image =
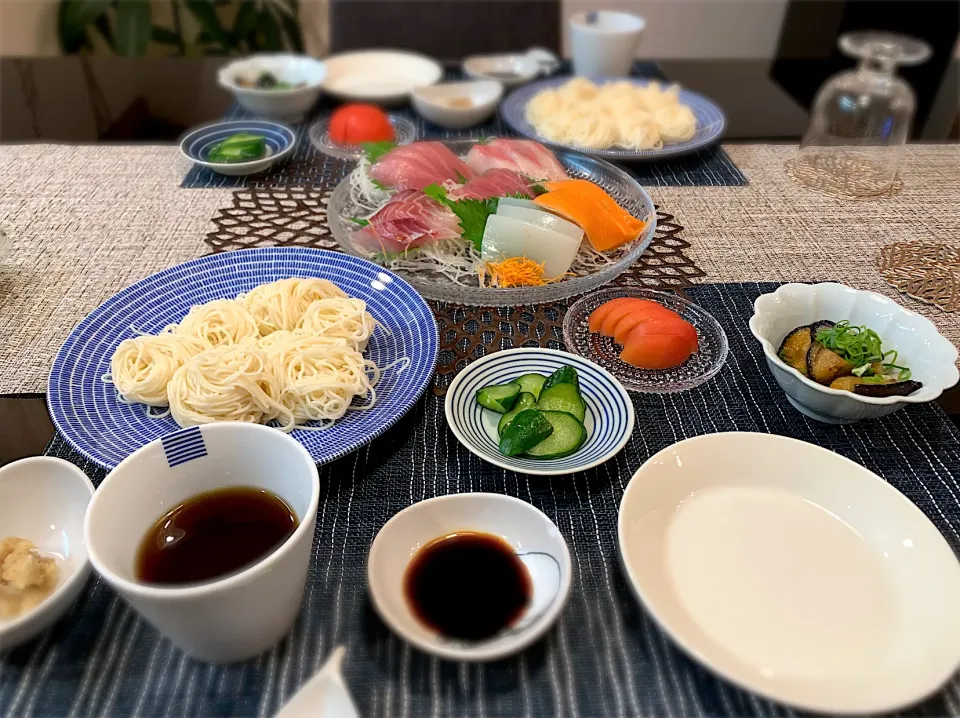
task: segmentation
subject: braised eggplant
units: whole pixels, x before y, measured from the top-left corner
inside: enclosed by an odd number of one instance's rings
[[[914,380],[907,380],[888,383],[860,383],[853,387],[854,393],[858,395],[879,398],[894,396],[907,396],[922,388],[922,383]]]
[[[851,374],[854,366],[842,357],[819,342],[813,341],[806,356],[807,370],[807,376],[818,383],[828,385],[839,377]]]
[[[777,352],[780,359],[806,376],[808,376],[807,367],[807,354],[812,343],[811,325],[805,325],[792,330],[783,340]]]
[[[865,382],[863,377],[856,376],[851,374],[851,375],[840,377],[834,380],[829,384],[829,388],[854,392],[856,386]]]
[[[831,329],[835,327],[835,322],[827,320],[820,320],[810,325],[813,342],[817,340],[817,334],[821,331],[827,329]]]

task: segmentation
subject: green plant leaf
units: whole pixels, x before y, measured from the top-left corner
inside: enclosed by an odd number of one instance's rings
[[[181,46],[181,39],[178,33],[165,27],[157,26],[153,26],[152,31],[152,40],[159,43],[168,45]]]
[[[281,18],[281,23],[284,36],[287,38],[289,49],[296,52],[303,52],[304,49],[300,27],[296,18],[285,14]]]
[[[126,56],[138,56],[144,53],[152,37],[151,8],[149,0],[124,0],[117,5],[114,26],[114,46],[118,54]]]
[[[89,44],[86,34],[86,28],[109,9],[114,4],[115,0],[62,0],[58,8],[58,31],[60,43],[64,53],[75,53]]]
[[[284,49],[279,26],[271,14],[267,13],[261,13],[258,24],[263,34],[263,50],[278,52]]]
[[[111,49],[115,51],[115,48],[113,32],[107,14],[99,15],[93,22],[93,25],[100,34],[105,42]]]
[[[184,0],[184,5],[196,19],[203,30],[207,32],[212,39],[221,46],[223,52],[230,52],[231,44],[229,36],[222,26],[212,3],[208,0]]]
[[[258,13],[254,4],[253,0],[244,0],[238,10],[235,19],[234,26],[232,31],[234,36],[237,40],[243,41],[247,40],[256,23]]]

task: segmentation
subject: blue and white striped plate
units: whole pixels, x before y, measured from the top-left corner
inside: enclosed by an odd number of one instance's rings
[[[697,93],[684,89],[679,92],[680,102],[690,107],[697,120],[696,134],[687,142],[666,145],[659,149],[643,150],[610,149],[602,150],[580,148],[576,146],[552,142],[538,135],[537,131],[526,119],[526,107],[536,94],[544,90],[557,88],[570,80],[569,76],[557,77],[526,85],[509,95],[501,104],[500,112],[503,120],[517,133],[556,148],[575,150],[590,155],[623,162],[642,161],[655,161],[674,157],[703,149],[715,143],[722,137],[726,123],[725,114],[713,101]],[[653,81],[637,78],[592,78],[598,84],[627,80],[640,87],[648,86]]]
[[[180,146],[181,154],[189,160],[222,174],[234,176],[252,174],[263,171],[292,152],[295,146],[296,135],[293,129],[281,123],[263,120],[250,119],[218,122],[193,129],[181,141]],[[262,135],[265,139],[267,152],[265,157],[247,162],[233,163],[224,163],[210,162],[208,158],[213,146],[233,135],[242,132]]]
[[[547,475],[561,475],[585,470],[601,464],[616,455],[628,441],[634,427],[634,408],[627,392],[617,379],[604,369],[579,356],[556,350],[541,348],[521,348],[496,352],[471,363],[455,377],[448,390],[445,402],[446,419],[454,435],[468,450],[492,464],[526,474]],[[543,460],[520,457],[507,457],[500,453],[497,425],[502,415],[482,407],[476,400],[476,392],[485,386],[507,383],[526,373],[536,372],[548,375],[564,365],[573,366],[579,374],[581,392],[588,408],[584,422],[588,437],[581,449],[566,458]]]
[[[179,430],[173,418],[148,418],[144,405],[129,405],[118,401],[114,387],[100,378],[109,371],[111,356],[119,342],[134,335],[131,327],[154,334],[168,324],[180,321],[192,305],[235,296],[264,283],[288,277],[318,277],[333,281],[351,296],[365,300],[371,314],[388,330],[376,329],[364,354],[382,368],[403,357],[410,358],[410,366],[385,370],[377,387],[377,403],[370,410],[349,412],[326,431],[295,430],[291,435],[303,444],[318,463],[328,462],[356,450],[394,425],[419,399],[433,376],[438,348],[438,330],[431,310],[412,287],[396,275],[365,260],[345,254],[307,248],[279,247],[243,250],[203,257],[159,272],[115,294],[79,323],[56,355],[50,375],[47,396],[49,411],[56,427],[79,453],[110,469],[144,444]]]

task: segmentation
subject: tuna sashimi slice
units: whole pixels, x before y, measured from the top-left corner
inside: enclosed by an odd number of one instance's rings
[[[369,220],[369,225],[353,233],[352,238],[356,245],[369,251],[396,254],[440,240],[460,237],[459,220],[451,210],[418,190],[405,190],[398,193]]]
[[[464,184],[450,191],[449,196],[453,199],[484,199],[494,197],[504,197],[510,195],[521,195],[525,197],[532,197],[530,190],[530,181],[514,170],[495,168],[473,177]]]
[[[456,182],[470,179],[474,173],[466,164],[441,142],[433,141],[424,141],[397,147],[383,155],[369,170],[370,176],[386,187],[402,190],[409,189],[422,189],[431,184],[442,184],[449,181]]]
[[[495,168],[510,169],[520,173],[533,180],[567,180],[567,174],[563,167],[552,152],[539,143],[531,140],[504,139],[500,138],[487,143],[474,145],[467,154],[466,163],[475,173],[482,173]]]

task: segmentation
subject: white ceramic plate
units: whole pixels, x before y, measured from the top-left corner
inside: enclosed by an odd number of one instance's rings
[[[323,83],[324,91],[341,100],[365,102],[388,105],[404,102],[413,90],[438,82],[443,74],[443,67],[434,60],[423,55],[403,51],[381,50],[366,50],[335,55],[326,59],[327,75]]]
[[[628,580],[652,617],[684,650],[707,667],[740,686],[796,707],[833,714],[870,713],[894,710],[923,699],[938,689],[960,666],[960,563],[943,537],[919,509],[876,474],[833,452],[791,438],[757,433],[719,433],[684,440],[652,456],[634,475],[621,501],[618,526],[621,557]]]
[[[452,660],[467,661],[490,661],[515,653],[533,642],[546,632],[559,615],[566,602],[571,584],[571,558],[564,538],[550,518],[530,504],[513,497],[491,493],[466,493],[438,497],[419,502],[394,515],[378,533],[371,547],[367,564],[367,577],[372,602],[380,616],[400,636],[421,650]],[[405,597],[403,587],[404,576],[408,564],[421,547],[434,539],[465,531],[488,533],[499,537],[512,546],[530,573],[532,593],[529,605],[513,626],[486,641],[468,643],[444,638],[418,620]]]

